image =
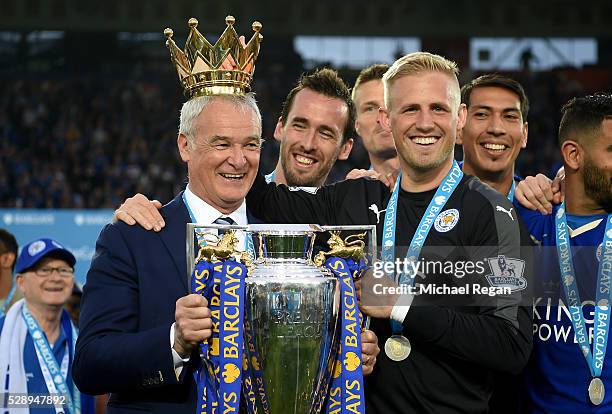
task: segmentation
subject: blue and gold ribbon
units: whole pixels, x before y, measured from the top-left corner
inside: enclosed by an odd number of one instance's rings
[[[270,414],[270,409],[262,371],[261,359],[256,349],[255,338],[248,318],[245,318],[244,325],[245,329],[246,349],[247,347],[246,358],[250,358],[250,361],[246,360],[247,370],[250,365],[250,369],[247,375],[249,375],[250,382],[259,398],[264,414]],[[249,400],[247,397],[247,405],[250,405]],[[254,412],[257,412],[256,407],[253,407]]]
[[[240,405],[242,370],[244,323],[243,313],[244,305],[244,279],[247,273],[245,266],[233,260],[225,260],[221,274],[220,299],[220,323],[219,327],[220,349],[220,369],[221,373],[220,384],[220,403],[223,413],[238,413]]]
[[[192,292],[203,296],[208,300],[212,323],[212,334],[210,339],[201,343],[199,349],[202,360],[194,373],[198,395],[197,414],[212,414],[217,412],[238,413],[240,405],[243,353],[244,319],[243,315],[244,303],[244,281],[247,271],[245,266],[232,260],[210,262],[202,259],[195,265],[191,280]]]
[[[361,356],[361,317],[357,302],[357,297],[353,279],[353,275],[359,275],[362,264],[332,256],[326,261],[326,265],[340,281],[340,307],[341,323],[340,348],[334,366],[326,410],[327,414],[365,413],[365,404],[363,386],[363,376]]]
[[[191,278],[191,292],[205,297],[210,302],[212,297],[213,285],[213,263],[203,260],[196,263]],[[213,372],[209,372],[206,367],[200,362],[193,373],[197,388],[198,401],[197,402],[197,413],[204,414],[208,414],[208,393],[211,387],[210,381],[214,381]],[[204,341],[199,344],[199,354],[205,358],[209,358],[209,341]]]
[[[242,394],[244,398],[246,411],[247,414],[258,414],[257,403],[257,397],[249,365],[248,357],[248,353],[243,351],[242,372]],[[245,333],[246,331],[248,322],[245,319]],[[246,346],[245,344],[243,348]]]

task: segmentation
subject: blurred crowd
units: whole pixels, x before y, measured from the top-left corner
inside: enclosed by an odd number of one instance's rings
[[[101,79],[97,77],[72,78],[45,80],[36,79],[0,81],[0,206],[20,208],[115,208],[127,197],[139,192],[165,203],[185,184],[186,172],[178,157],[176,146],[179,108],[184,99],[174,77],[140,80]],[[517,173],[525,175],[541,172],[550,174],[558,162],[556,138],[560,107],[568,98],[594,92],[570,71],[526,72],[507,74],[523,83],[530,100],[528,148],[520,156],[517,163]],[[279,148],[272,135],[283,100],[300,73],[299,69],[288,70],[281,66],[262,67],[253,85],[263,114],[263,135],[266,141],[262,155],[262,169],[266,172],[273,170]],[[349,160],[338,163],[330,175],[329,181],[341,180],[351,168],[368,168],[367,154],[358,139]],[[357,75],[356,71],[340,71],[350,85]],[[464,73],[463,81],[479,74]]]

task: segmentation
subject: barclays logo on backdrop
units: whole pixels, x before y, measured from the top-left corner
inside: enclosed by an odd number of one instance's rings
[[[68,250],[73,253],[77,261],[90,261],[95,253],[95,247],[88,245],[80,245],[79,247],[67,246]]]
[[[28,213],[5,213],[2,218],[5,225],[55,225],[55,216],[52,214]]]
[[[83,214],[79,213],[74,215],[74,223],[78,226],[93,225],[98,226],[102,226],[110,222],[112,215],[106,214]]]

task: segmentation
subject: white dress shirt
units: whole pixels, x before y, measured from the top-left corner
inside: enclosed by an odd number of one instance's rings
[[[229,214],[224,214],[194,194],[190,189],[188,185],[185,191],[185,198],[195,219],[197,224],[213,224],[215,220],[221,217],[229,217],[238,225],[244,226],[248,224],[247,216],[246,203],[244,199],[242,203],[236,210]],[[244,232],[240,231],[236,235],[238,239],[238,244],[239,250],[244,250],[245,238]]]
[[[190,189],[188,185],[184,193],[188,208],[194,216],[196,223],[201,224],[213,224],[214,221],[222,217],[229,217],[238,225],[244,226],[248,224],[246,205],[245,199],[240,206],[234,211],[229,214],[222,213],[193,193]],[[170,329],[170,342],[172,353],[175,372],[177,380],[185,363],[189,361],[189,357],[185,358],[181,358],[179,354],[174,350],[174,337],[175,323],[173,323]],[[236,234],[238,238],[238,246],[244,249],[245,243],[245,233],[241,231]]]

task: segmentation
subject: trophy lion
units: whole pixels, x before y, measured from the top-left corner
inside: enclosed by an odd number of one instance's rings
[[[224,260],[233,257],[245,264],[249,271],[253,266],[253,258],[246,252],[241,252],[236,249],[239,240],[238,239],[235,230],[227,230],[220,238],[215,236],[218,240],[216,244],[213,242],[208,242],[200,247],[195,263],[197,263],[202,260],[212,261],[216,259]]]
[[[328,252],[319,251],[313,260],[316,266],[321,266],[325,263],[326,257],[332,257],[334,256],[346,259],[350,258],[357,261],[364,257],[365,242],[362,240],[365,238],[366,232],[348,236],[343,240],[340,236],[340,231],[331,231],[330,234],[331,235],[327,243],[330,248]],[[357,240],[348,241],[354,238]]]

